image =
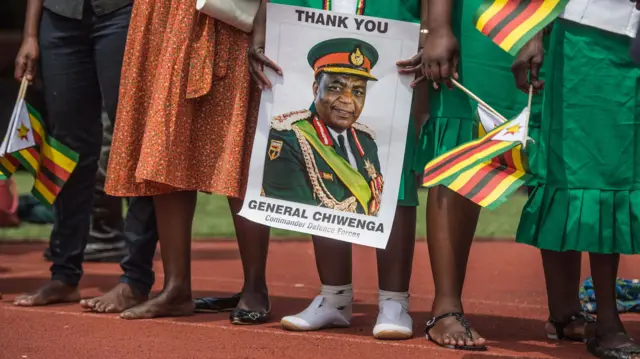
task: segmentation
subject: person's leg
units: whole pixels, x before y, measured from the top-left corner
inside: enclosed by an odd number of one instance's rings
[[[107,173],[108,158],[110,153],[111,141],[113,130],[112,121],[108,116],[104,110],[102,114],[103,132],[103,139],[97,174],[95,190],[95,201],[92,214],[91,227],[89,233],[89,240],[84,252],[84,261],[89,262],[93,261],[100,262],[120,262],[127,254],[127,243],[123,233],[124,222],[123,213],[123,198],[111,196],[104,192],[104,186]],[[104,89],[108,91],[112,89]]]
[[[244,283],[240,300],[237,306],[241,313],[248,311],[260,313],[266,313],[270,311],[268,292],[266,281],[266,269],[269,241],[270,228],[266,226],[250,221],[238,215],[243,205],[243,200],[229,197],[228,200],[232,216],[242,262],[244,277]],[[234,313],[231,314],[232,321],[236,320],[243,321],[242,318],[234,318]]]
[[[587,345],[590,352],[595,355],[602,358],[607,357],[615,357],[633,359],[640,358],[640,347],[628,336],[620,318],[617,308],[616,299],[616,283],[620,254],[606,254],[590,253],[590,262],[595,294],[597,302],[597,316],[596,333],[595,338],[589,340]],[[611,353],[612,348],[616,353]],[[606,353],[611,356],[605,356]],[[620,355],[625,353],[628,355]]]
[[[154,200],[164,273],[164,286],[162,292],[156,297],[122,312],[121,317],[125,319],[145,319],[163,316],[185,316],[193,314],[193,306],[191,288],[191,232],[197,197],[197,192],[191,191],[184,191],[154,196]]]
[[[380,311],[374,331],[374,337],[380,339],[407,339],[413,335],[412,327],[413,322],[408,314],[409,308],[409,287],[412,270],[413,258],[415,243],[416,215],[416,207],[397,206],[393,225],[386,249],[377,249],[377,265],[379,281],[379,303]]]
[[[129,206],[125,223],[124,232],[130,254],[124,258],[120,265],[123,271],[119,284],[103,295],[92,299],[80,301],[83,307],[97,312],[118,313],[146,301],[154,281],[154,273],[152,269],[153,261],[158,239],[157,225],[153,202],[153,197],[132,197],[129,202]]]
[[[303,312],[293,315],[284,317],[281,321],[281,325],[287,330],[302,331],[316,330],[328,327],[342,327],[349,326],[352,314],[353,289],[352,284],[352,243],[316,236],[312,236],[317,268],[321,284],[321,292]]]
[[[54,203],[55,213],[55,222],[51,235],[50,246],[53,263],[51,267],[52,281],[33,293],[17,297],[15,305],[44,305],[58,302],[79,300],[77,286],[82,274],[82,261],[90,224],[90,218],[94,200],[93,193],[102,133],[102,127],[100,118],[101,104],[101,97],[89,33],[86,22],[59,16],[45,9],[42,16],[39,36],[41,57],[41,69],[45,86],[45,95],[49,122],[53,124],[51,133],[57,140],[79,153],[79,162]]]
[[[464,313],[461,297],[469,254],[481,208],[472,202],[445,187],[440,186],[430,189],[428,197],[427,208],[427,240],[435,287],[435,296],[431,313],[434,318],[450,313]],[[484,346],[485,340],[476,331],[469,327],[471,338],[465,327],[466,322],[455,316],[449,316],[438,320],[428,332],[429,338],[442,345],[467,345]]]
[[[541,250],[544,271],[547,291],[550,320],[545,325],[545,330],[549,339],[563,339],[581,341],[593,335],[595,321],[592,317],[583,313],[579,297],[581,265],[581,253],[573,251],[561,252],[546,250]]]

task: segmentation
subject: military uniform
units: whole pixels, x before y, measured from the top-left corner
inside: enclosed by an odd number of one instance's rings
[[[376,216],[379,210],[384,181],[381,172],[374,132],[366,126],[356,122],[342,134],[353,156],[351,161],[344,145],[331,132],[317,115],[312,105],[311,110],[302,110],[276,116],[271,121],[271,127],[266,154],[262,191],[264,196],[305,204],[319,206],[338,210]],[[372,46],[362,41],[354,39],[333,39],[318,44],[309,51],[308,60],[316,75],[320,72],[339,73],[362,77],[368,80],[377,80],[369,71],[377,63],[378,54]]]

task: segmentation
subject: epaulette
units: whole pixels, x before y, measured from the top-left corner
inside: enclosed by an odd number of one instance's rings
[[[374,140],[376,139],[375,133],[367,126],[363,124],[356,122],[351,126],[354,128],[358,131],[364,132],[366,134]]]
[[[313,114],[308,110],[300,110],[278,115],[273,117],[271,121],[271,128],[280,131],[285,131],[292,130],[292,124],[296,122],[310,118]]]

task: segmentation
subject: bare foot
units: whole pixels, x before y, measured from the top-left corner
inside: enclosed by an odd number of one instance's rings
[[[587,343],[588,350],[595,356],[601,358],[613,358],[638,359],[640,358],[640,346],[634,342],[625,332],[600,335],[590,339]]]
[[[98,297],[80,301],[80,305],[84,308],[99,313],[120,313],[146,301],[148,297],[137,294],[130,285],[124,283],[120,283],[108,292]]]
[[[69,302],[76,302],[80,300],[80,295],[77,286],[70,286],[60,281],[52,280],[34,292],[28,294],[24,294],[16,298],[13,305],[20,306],[42,306],[50,304]]]
[[[189,316],[193,314],[194,308],[194,304],[192,300],[190,291],[186,294],[171,292],[165,292],[163,291],[156,297],[123,312],[120,317],[124,319],[148,319],[158,317],[170,317]]]

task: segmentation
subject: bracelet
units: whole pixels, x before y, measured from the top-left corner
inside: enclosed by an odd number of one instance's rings
[[[427,29],[420,29],[420,33],[423,34],[428,34],[429,32],[429,30]]]

